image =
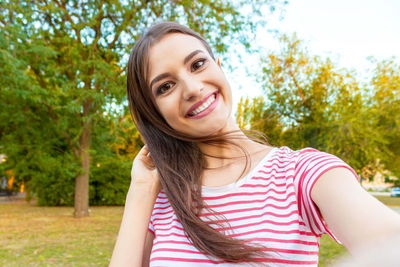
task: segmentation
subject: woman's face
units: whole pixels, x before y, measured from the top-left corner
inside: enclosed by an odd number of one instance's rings
[[[229,120],[232,106],[232,101],[231,90],[227,80],[220,66],[214,61],[198,38],[188,35],[177,33],[172,33],[165,36],[151,47],[149,53],[149,76],[150,88],[154,97],[156,104],[162,115],[170,126],[177,131],[191,136],[196,137],[211,135],[223,130]]]

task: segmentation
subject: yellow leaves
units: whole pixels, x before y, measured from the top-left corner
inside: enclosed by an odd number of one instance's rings
[[[112,150],[119,156],[127,156],[132,159],[137,153],[142,145],[143,147],[143,142],[141,138],[140,134],[136,128],[129,114],[127,114],[118,118],[117,122],[114,122],[112,128],[112,133],[115,137],[115,141],[111,143]]]
[[[240,129],[245,129],[248,124],[248,118],[250,110],[249,99],[247,98],[244,100],[243,96],[242,96],[238,105],[237,113],[236,116],[236,120]]]

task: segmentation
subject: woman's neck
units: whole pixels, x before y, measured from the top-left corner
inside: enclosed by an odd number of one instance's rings
[[[244,149],[250,156],[263,150],[267,147],[266,146],[253,141],[248,138],[240,129],[233,119],[230,119],[224,129],[219,133],[232,132],[225,137],[234,144],[228,143],[223,145],[215,144],[209,144],[202,142],[198,144],[200,150],[204,153],[207,164],[207,169],[216,169],[225,167],[245,158]]]

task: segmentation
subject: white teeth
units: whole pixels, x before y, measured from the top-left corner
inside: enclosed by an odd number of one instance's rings
[[[207,101],[200,106],[191,113],[189,114],[192,116],[193,116],[201,112],[206,109],[214,102],[215,98],[215,94],[214,94],[210,96]]]

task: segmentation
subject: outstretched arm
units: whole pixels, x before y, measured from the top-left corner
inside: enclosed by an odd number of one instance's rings
[[[389,208],[376,199],[363,189],[355,178],[353,173],[345,168],[335,168],[328,171],[319,178],[313,187],[311,194],[312,199],[318,207],[322,216],[333,233],[344,245],[352,254],[360,248],[376,242],[382,242],[394,235],[400,235],[400,215]]]

